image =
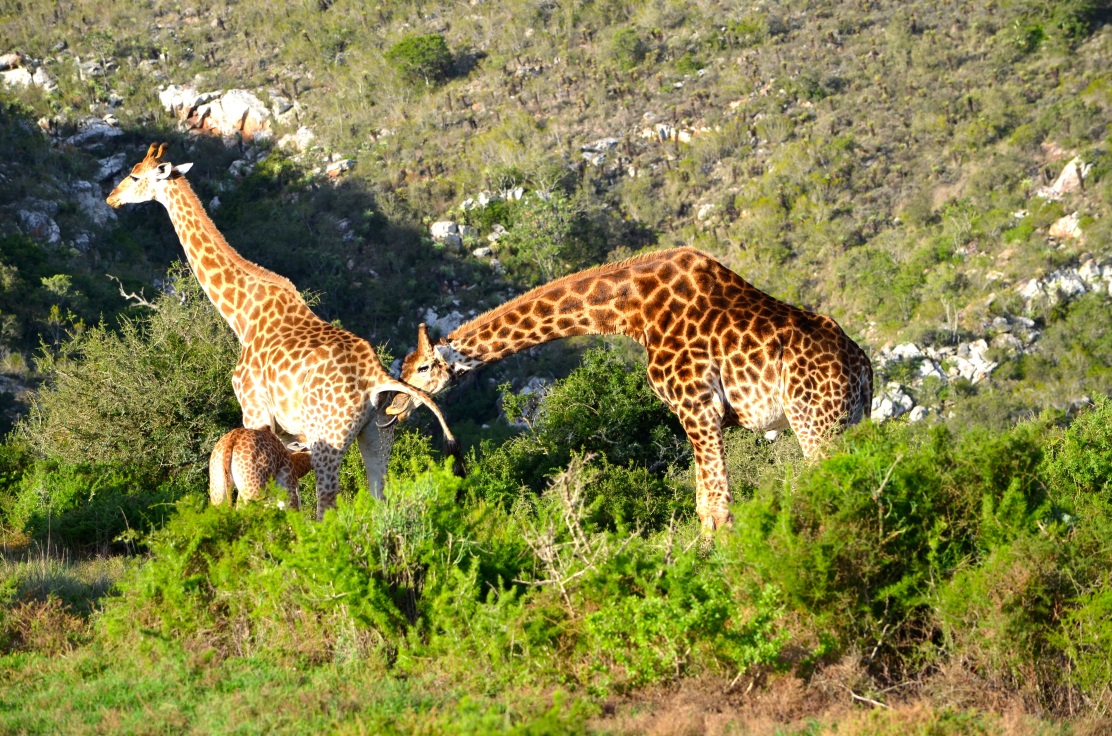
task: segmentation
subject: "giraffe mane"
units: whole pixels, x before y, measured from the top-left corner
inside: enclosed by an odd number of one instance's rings
[[[685,247],[671,249],[639,254],[619,262],[604,264],[568,275],[537,287],[496,307],[465,323],[448,334],[447,339],[457,336],[463,329],[494,320],[515,309],[523,303],[533,301],[544,293],[562,288],[570,283],[597,278],[638,264],[658,259],[662,260],[673,257],[678,252],[692,249]]]
[[[236,266],[252,276],[290,292],[300,301],[304,304],[304,300],[297,288],[289,279],[265,268],[245,258],[232,248],[210,218],[208,222],[202,222],[205,228],[220,246],[224,247],[229,257]],[[199,198],[185,177],[180,177],[175,180],[182,191],[184,196],[192,199],[199,211],[205,212]]]

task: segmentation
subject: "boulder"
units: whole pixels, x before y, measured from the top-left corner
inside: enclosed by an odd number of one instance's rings
[[[215,92],[202,93],[190,86],[169,85],[159,93],[159,99],[164,108],[176,117],[187,122],[191,129],[230,138],[239,137],[245,140],[265,139],[270,136],[271,118],[270,110],[257,96],[247,90],[235,89],[221,93]]]
[[[342,174],[354,168],[355,163],[355,159],[342,159],[328,164],[325,171],[328,178],[336,179]]]
[[[129,160],[129,154],[125,151],[106,158],[98,160],[98,170],[95,176],[96,181],[103,181],[117,175],[126,168]]]
[[[453,310],[442,318],[433,308],[427,308],[422,316],[422,321],[430,328],[434,328],[442,334],[447,334],[466,322],[467,318],[457,310]]]
[[[1078,212],[1074,212],[1055,221],[1050,227],[1048,233],[1049,237],[1061,240],[1075,239],[1080,240],[1083,235],[1079,225],[1080,216]]]
[[[76,181],[70,188],[70,196],[89,220],[98,226],[102,226],[109,222],[117,219],[116,213],[107,203],[99,185],[88,181]]]
[[[278,144],[280,148],[291,150],[298,152],[304,152],[309,150],[315,141],[315,135],[311,129],[305,126],[301,126],[294,134],[288,134],[279,139]]]
[[[103,142],[124,135],[118,126],[113,124],[115,117],[107,119],[91,117],[80,120],[77,125],[77,132],[65,140],[65,144],[76,147],[91,145]]]
[[[1079,156],[1075,156],[1066,165],[1053,184],[1047,187],[1042,187],[1035,192],[1036,196],[1053,201],[1061,198],[1068,193],[1083,189],[1084,181],[1093,165],[1084,163]]]
[[[871,409],[871,417],[874,422],[880,423],[888,419],[898,417],[911,411],[914,406],[914,401],[902,388],[897,382],[889,382],[881,393],[874,397]]]
[[[55,244],[61,242],[61,232],[59,227],[50,215],[40,210],[20,210],[17,214],[22,230],[27,236],[44,243]]]
[[[439,221],[431,224],[430,229],[430,233],[434,241],[453,247],[461,247],[463,242],[459,226],[456,222],[450,221]]]

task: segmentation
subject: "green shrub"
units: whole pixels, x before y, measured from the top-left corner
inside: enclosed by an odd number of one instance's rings
[[[117,542],[137,542],[149,531],[162,525],[173,514],[172,503],[189,492],[202,490],[197,482],[160,480],[132,467],[92,466],[73,466],[41,460],[29,468],[14,487],[11,504],[5,515],[5,525],[29,535],[32,539],[61,548],[103,552]]]
[[[1041,458],[1035,427],[1024,427],[998,437],[979,430],[957,439],[943,429],[893,428],[864,425],[849,434],[847,450],[782,483],[762,486],[751,502],[734,507],[738,534],[730,543],[739,545],[742,563],[757,571],[760,584],[772,584],[783,590],[789,601],[827,626],[845,642],[860,642],[887,654],[911,645],[931,619],[930,594],[939,580],[947,578],[982,551],[1026,533],[1048,514],[1044,490],[1035,473]]]
[[[590,209],[580,196],[570,196],[556,189],[543,197],[533,192],[514,206],[512,224],[496,243],[496,252],[509,273],[524,283],[534,285],[550,281],[570,271],[597,262],[605,246],[600,230],[591,222]]]
[[[648,386],[643,362],[628,365],[616,352],[600,349],[587,352],[580,366],[565,379],[554,384],[543,397],[530,430],[495,448],[486,444],[480,457],[471,461],[469,485],[475,495],[503,505],[512,504],[524,488],[542,488],[550,474],[567,466],[574,454],[600,456],[591,465],[600,474],[590,493],[595,522],[611,528],[619,523],[648,530],[661,528],[674,513],[683,516],[691,512],[690,493],[665,476],[670,468],[688,459],[691,449],[674,414],[657,399]],[[513,413],[512,401],[506,412]]]
[[[74,336],[61,346],[57,354],[46,352],[38,360],[39,371],[51,378],[35,398],[30,411],[15,431],[38,455],[72,465],[93,464],[132,467],[155,475],[182,472],[195,477],[205,472],[210,448],[227,429],[240,424],[240,411],[231,388],[231,373],[239,352],[236,339],[189,272],[181,267],[170,274],[175,293],[164,294],[155,301],[156,310],[122,322],[118,332],[101,325]]]
[[[640,64],[644,59],[649,50],[635,28],[625,27],[614,33],[611,42],[611,55],[621,69],[629,70]]]
[[[422,83],[426,86],[433,86],[448,79],[452,63],[452,55],[443,36],[439,34],[409,35],[392,45],[385,55],[386,60],[410,83]]]

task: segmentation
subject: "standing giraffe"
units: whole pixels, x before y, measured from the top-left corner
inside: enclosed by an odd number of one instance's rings
[[[209,488],[210,502],[215,505],[238,503],[255,500],[272,478],[278,486],[287,491],[291,508],[300,509],[298,481],[311,470],[311,453],[306,450],[291,452],[268,426],[263,429],[236,428],[224,435],[214,446],[209,463]],[[238,500],[233,498],[233,491],[238,491]]]
[[[333,506],[339,489],[338,474],[343,455],[354,440],[358,442],[371,492],[381,498],[392,431],[372,421],[382,392],[405,393],[434,412],[443,428],[449,451],[456,455],[459,449],[439,409],[426,394],[388,376],[370,343],[323,320],[311,311],[290,281],[243,258],[223,238],[184,176],[192,164],[174,165],[162,160],[167,144],[152,144],[145,157],[106,199],[111,207],[154,200],[166,208],[194,273],[212,302],[234,331],[242,348],[233,376],[233,389],[242,409],[245,428],[279,430],[303,440],[309,448],[317,485],[317,519]]]
[[[792,427],[807,457],[818,456],[829,433],[870,416],[873,372],[869,358],[832,319],[786,304],[762,292],[706,254],[688,247],[649,254],[573,274],[528,292],[463,325],[432,345],[423,324],[419,327],[418,346],[404,361],[401,379],[436,395],[465,372],[550,340],[583,334],[623,334],[647,348],[649,386],[680,419],[693,448],[696,468],[696,508],[704,528],[712,530],[730,522],[730,495],[725,470],[723,427],[738,426],[763,431]],[[404,419],[413,408],[407,397],[397,396],[386,412]]]

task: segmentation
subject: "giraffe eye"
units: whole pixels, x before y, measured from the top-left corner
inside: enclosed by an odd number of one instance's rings
[[[430,367],[429,365],[421,365],[417,370],[418,373],[422,373],[428,371]]]

